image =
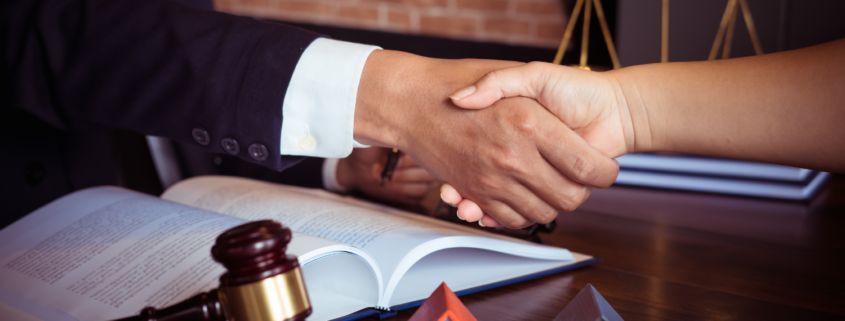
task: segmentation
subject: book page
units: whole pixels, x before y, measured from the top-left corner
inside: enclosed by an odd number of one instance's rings
[[[159,199],[151,196],[113,187],[101,187],[80,191],[64,197],[28,215],[0,232],[0,302],[0,314],[24,312],[43,320],[106,320],[135,315],[147,306],[163,308],[219,286],[218,278],[226,270],[211,258],[210,250],[219,234],[229,228],[246,222],[245,220]],[[303,272],[314,312],[309,320],[325,320],[341,316],[373,305],[381,294],[382,286],[371,266],[375,262],[366,252],[342,243],[295,232],[286,252],[306,261],[321,261]],[[345,266],[343,270],[326,273],[326,266]]]
[[[384,298],[379,303],[379,307],[387,307],[390,294],[403,275],[416,261],[433,252],[450,247],[472,247],[492,251],[505,252],[513,256],[561,262],[575,262],[571,253],[564,249],[539,245],[461,226],[375,204],[333,194],[324,191],[272,184],[240,178],[216,176],[194,178],[180,182],[166,191],[162,198],[249,220],[275,219],[297,232],[349,244],[366,250],[377,261],[386,284]]]
[[[145,306],[163,307],[217,286],[217,278],[225,270],[210,258],[210,247],[221,232],[245,221],[165,201],[146,195],[118,188],[104,187],[79,191],[47,205],[0,231],[0,299],[20,310],[45,320],[107,320],[136,314]]]
[[[469,247],[448,248],[433,252],[413,264],[390,290],[388,305],[392,307],[401,304],[426,299],[437,287],[442,282],[446,282],[453,291],[459,291],[511,279],[517,276],[532,274],[568,265],[560,261],[526,258],[517,260],[511,255],[498,252]],[[590,260],[592,257],[573,252],[574,261],[569,264]]]

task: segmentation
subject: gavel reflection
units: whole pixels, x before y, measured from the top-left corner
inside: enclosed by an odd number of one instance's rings
[[[218,289],[202,293],[169,307],[160,310],[150,307],[144,308],[139,315],[118,320],[116,321],[191,321],[195,320],[212,321],[294,321],[305,320],[312,311],[297,258],[284,252],[292,237],[291,231],[275,221],[263,220],[248,223],[229,229],[217,238],[211,254],[214,259],[226,267],[227,271],[220,278],[220,285]]]

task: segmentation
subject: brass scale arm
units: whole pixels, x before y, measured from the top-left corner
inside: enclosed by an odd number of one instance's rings
[[[589,70],[587,63],[589,29],[591,9],[594,5],[608,50],[610,54],[614,69],[620,68],[618,57],[604,14],[600,0],[585,0],[577,0],[557,52],[553,61],[554,64],[560,64],[570,40],[583,6],[584,15],[582,31],[582,37],[580,63],[578,67]],[[737,6],[740,6],[756,54],[760,56],[763,52],[750,10],[746,0],[729,0],[712,48],[708,60],[714,60],[718,54],[718,50],[724,39],[724,45],[722,53],[722,59],[729,58],[731,46],[736,20]],[[662,0],[661,19],[661,62],[668,62],[669,0]]]

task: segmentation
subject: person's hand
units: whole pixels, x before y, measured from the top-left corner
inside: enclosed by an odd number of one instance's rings
[[[356,149],[347,157],[339,160],[336,173],[338,182],[341,186],[360,191],[368,196],[388,202],[409,205],[416,205],[421,201],[435,180],[426,170],[421,167],[407,154],[403,153],[400,157],[390,182],[381,187],[381,174],[384,169],[389,149],[377,147]]]
[[[493,71],[487,74],[473,85],[460,90],[450,96],[455,105],[469,109],[478,109],[487,107],[501,99],[511,97],[528,97],[536,100],[592,146],[606,155],[613,158],[620,156],[633,149],[633,135],[626,103],[619,100],[618,90],[611,72],[596,72],[541,62],[533,62],[519,66]]]
[[[600,73],[546,63],[534,62],[524,65],[493,71],[487,74],[473,85],[458,91],[450,96],[457,106],[470,109],[478,109],[487,107],[503,98],[514,97],[526,97],[535,99],[594,148],[609,157],[615,158],[633,149],[635,143],[631,121],[625,100],[620,101],[617,86],[611,73]],[[441,189],[441,196],[444,201],[458,208],[458,215],[465,220],[472,221],[480,220],[482,225],[491,226],[499,225],[494,219],[485,215],[480,207],[470,200],[465,200],[462,193],[445,183]],[[566,145],[560,144],[559,148],[564,149]]]
[[[520,65],[520,63],[478,60],[447,60],[431,59],[393,51],[377,51],[372,54],[365,65],[358,91],[355,115],[354,138],[361,143],[382,146],[396,147],[407,153],[439,180],[450,183],[464,197],[474,202],[497,221],[510,227],[523,227],[536,222],[547,223],[555,219],[559,210],[572,210],[589,196],[590,186],[606,187],[614,182],[619,164],[592,147],[534,100],[523,98],[501,100],[494,109],[470,110],[458,108],[446,97],[457,90],[471,84],[492,70]]]

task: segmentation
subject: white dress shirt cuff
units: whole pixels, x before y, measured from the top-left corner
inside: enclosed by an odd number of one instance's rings
[[[326,190],[338,193],[347,193],[350,189],[344,186],[343,186],[337,181],[337,177],[336,173],[339,160],[338,158],[327,158],[324,162],[322,172],[323,185]]]
[[[380,48],[375,46],[365,45],[322,38],[318,38],[306,48],[296,66],[283,102],[283,120],[280,147],[281,154],[329,158],[345,157],[349,155],[354,147],[369,147],[353,141],[354,114],[358,87],[364,66],[371,52]]]

